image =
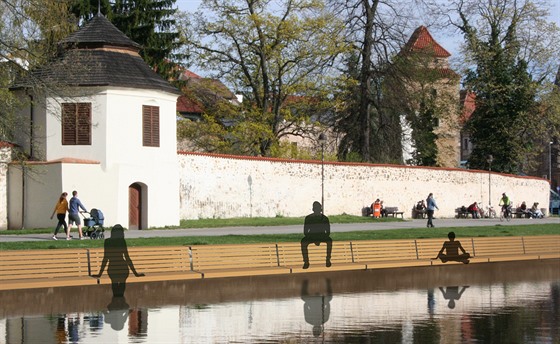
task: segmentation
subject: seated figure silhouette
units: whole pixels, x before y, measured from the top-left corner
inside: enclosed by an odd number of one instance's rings
[[[93,277],[100,278],[104,271],[106,266],[108,265],[107,271],[112,283],[113,297],[123,297],[126,286],[126,281],[129,275],[129,269],[138,277],[145,275],[137,272],[130,258],[124,236],[124,230],[122,226],[118,224],[111,229],[111,237],[104,240],[104,254],[99,273]]]
[[[309,294],[308,285],[308,280],[304,280],[302,284],[301,297],[304,302],[304,315],[306,322],[313,326],[312,330],[314,337],[318,337],[323,331],[323,325],[329,320],[330,314],[330,302],[332,299],[332,292],[330,279],[326,279],[326,285],[327,291],[326,295],[319,293]]]
[[[441,259],[442,262],[445,263],[448,261],[454,261],[461,262],[465,264],[469,263],[470,254],[465,251],[460,242],[455,240],[455,232],[449,232],[448,235],[449,241],[445,241],[440,251],[435,259]],[[462,254],[459,254],[459,250],[461,250]],[[443,253],[444,249],[446,252],[445,254]]]
[[[449,300],[448,303],[448,308],[453,309],[455,308],[455,301],[460,299],[465,290],[470,286],[463,286],[461,290],[459,292],[459,287],[457,286],[448,286],[445,291],[442,287],[439,287],[440,291],[441,291],[444,298],[444,299]]]
[[[304,264],[302,269],[307,269],[309,266],[309,261],[308,248],[309,244],[313,243],[318,246],[322,243],[326,243],[327,246],[326,263],[327,268],[331,266],[332,239],[330,237],[330,224],[328,218],[322,212],[322,206],[320,202],[315,201],[313,204],[313,213],[307,216],[306,217],[304,223],[304,237],[301,241],[301,248]]]

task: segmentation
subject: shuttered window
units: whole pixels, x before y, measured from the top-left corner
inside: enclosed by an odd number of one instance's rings
[[[91,136],[92,128],[91,124],[92,108],[92,103],[62,103],[62,145],[91,145]]]
[[[150,106],[144,105],[142,109],[143,125],[142,124],[143,136],[143,146],[159,147],[160,143],[159,112],[159,107],[155,106]]]

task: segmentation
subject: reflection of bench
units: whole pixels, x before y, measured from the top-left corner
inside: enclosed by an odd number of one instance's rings
[[[403,218],[403,214],[404,212],[398,210],[398,207],[387,207],[386,206],[385,211],[386,216],[390,216],[395,217],[399,215]]]
[[[92,285],[96,283],[89,275],[87,249],[53,249],[51,250],[24,250],[0,251],[0,290],[51,287]]]
[[[125,283],[174,280],[183,280],[201,278],[200,274],[192,271],[190,265],[189,248],[185,246],[144,246],[142,247],[128,247],[127,249],[131,260],[135,268],[138,273],[142,273],[146,276],[136,277],[131,270]],[[106,253],[102,247],[94,249],[89,249],[91,275],[95,275],[99,273],[102,260]],[[111,277],[108,272],[108,265],[98,282],[101,284],[111,284]],[[129,267],[122,264],[117,266],[117,270],[113,267],[112,271],[116,276],[126,274]],[[114,253],[107,253],[117,255],[121,254],[120,250],[117,248]]]
[[[277,252],[277,248],[275,243],[267,244],[245,244],[241,245],[237,244],[223,245],[201,245],[191,246],[192,256],[192,270],[202,273],[203,278],[262,275],[279,274],[283,274],[290,273],[290,269],[279,264]]]
[[[456,218],[468,218],[469,213],[467,209],[462,207],[455,208]]]

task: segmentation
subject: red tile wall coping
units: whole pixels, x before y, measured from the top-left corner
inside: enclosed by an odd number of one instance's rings
[[[301,163],[308,164],[321,164],[321,160],[311,160],[291,159],[267,157],[247,156],[210,153],[179,151],[178,154],[183,155],[192,155],[205,156],[224,159],[261,161],[285,163],[292,163],[297,164]],[[456,171],[470,173],[488,173],[488,171],[482,170],[441,167],[419,166],[415,166],[391,164],[380,164],[370,163],[350,162],[324,161],[324,165],[356,166],[381,167],[387,167],[403,169],[420,169],[444,171]],[[531,176],[525,176],[502,173],[492,171],[491,174],[517,178],[521,179],[546,180],[542,178]]]

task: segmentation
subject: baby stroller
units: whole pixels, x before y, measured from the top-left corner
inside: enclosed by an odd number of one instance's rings
[[[104,218],[103,213],[98,209],[92,209],[89,213],[90,216],[87,218],[82,214],[84,217],[84,226],[87,227],[84,231],[84,235],[89,237],[92,239],[104,239],[104,227],[103,229]],[[83,212],[86,213],[88,212]]]

